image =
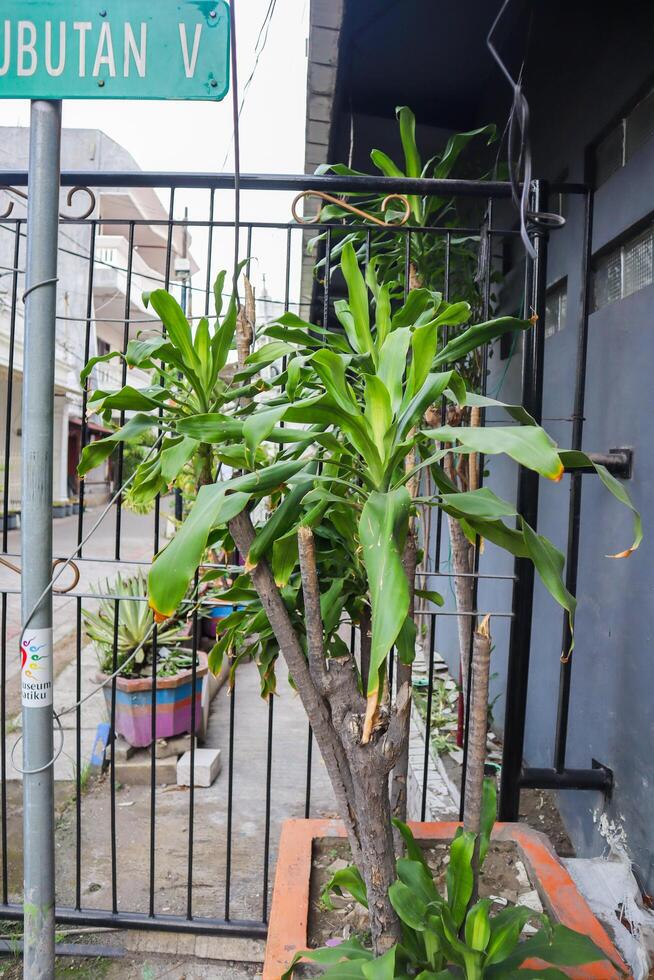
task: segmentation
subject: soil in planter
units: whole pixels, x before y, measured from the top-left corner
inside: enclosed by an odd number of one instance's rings
[[[336,838],[319,840],[314,843],[309,912],[309,947],[314,948],[322,946],[330,939],[347,939],[354,935],[367,943],[368,921],[366,910],[355,902],[344,897],[332,896],[333,910],[324,909],[321,902],[321,894],[334,873],[350,863],[349,845],[344,840]],[[480,883],[480,897],[492,897],[491,916],[509,905],[525,905],[537,911],[542,911],[540,900],[530,881],[516,845],[511,842],[498,842],[491,845],[483,867]],[[440,894],[446,895],[446,877],[449,858],[449,842],[423,845],[425,856]],[[307,966],[299,976],[313,976],[312,968]]]

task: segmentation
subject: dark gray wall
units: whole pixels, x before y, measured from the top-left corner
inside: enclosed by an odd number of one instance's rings
[[[603,557],[631,543],[630,517],[592,477],[584,477],[577,624],[567,765],[588,768],[593,756],[614,769],[615,793],[605,812],[624,829],[631,854],[654,888],[654,839],[650,816],[654,809],[654,720],[651,595],[654,578],[654,545],[649,531],[653,461],[654,287],[650,287],[591,315],[584,448],[590,452],[631,445],[635,451],[635,474],[627,487],[645,519],[646,538],[637,554],[620,562]],[[586,149],[654,74],[654,4],[649,0],[549,0],[548,4],[516,0],[496,39],[513,71],[520,64],[526,46],[525,75],[531,113],[535,176],[555,180],[566,170],[569,180],[584,180]],[[379,47],[369,28],[363,38],[354,14],[361,4],[349,0],[347,22],[358,44],[356,60],[346,43],[344,61],[363,65],[359,73],[345,72],[333,146],[335,158],[346,159],[350,143],[350,111],[355,115],[354,163],[366,170],[370,146],[397,152],[391,105],[406,102],[418,110],[420,144],[439,144],[439,129],[463,129],[493,121],[504,127],[509,88],[485,50],[484,35],[500,3],[458,5],[467,23],[457,20],[455,7],[411,0],[411,19],[404,7],[389,7],[378,25],[393,42],[392,54]],[[569,444],[581,286],[583,211],[580,199],[570,199],[567,227],[552,234],[547,283],[568,276],[568,326],[545,342],[544,425],[562,447]],[[562,628],[562,613],[539,583],[536,588],[525,756],[531,766],[552,766]],[[654,143],[653,139],[596,193],[594,247],[595,251],[654,211]],[[571,792],[560,795],[561,811],[580,855],[599,854],[606,848],[596,826],[604,801],[598,794]],[[569,480],[556,485],[541,483],[539,529],[564,551],[566,546]],[[520,401],[520,355],[507,364],[496,349],[490,362],[489,393],[508,402]],[[493,621],[496,723],[503,721],[509,619]],[[438,38],[437,49],[454,52],[463,39],[467,56],[443,71],[440,57],[415,60],[416,44],[403,33],[408,22],[419,25],[420,37]],[[483,580],[477,608],[503,612],[511,607],[511,582]],[[489,463],[491,486],[505,499],[515,500],[516,472],[514,465],[496,458]],[[458,663],[455,619],[440,619],[436,646],[453,668]],[[483,572],[511,575],[513,560],[488,544],[480,565]],[[402,66],[385,101],[372,96],[386,91],[378,76],[397,64]],[[511,308],[520,285],[520,269],[505,283],[503,299]],[[445,579],[440,587],[452,610],[455,598]],[[379,70],[376,75],[364,58],[366,45]],[[447,568],[448,545],[445,533],[440,561]],[[511,225],[516,216],[499,211],[497,217]],[[446,113],[436,95],[457,110]]]
[[[651,883],[654,879],[654,837],[650,816],[654,808],[654,719],[651,604],[654,566],[654,546],[648,534],[639,551],[627,560],[609,560],[604,555],[624,549],[631,541],[630,517],[591,476],[584,478],[577,625],[567,762],[571,767],[588,767],[593,756],[613,769],[617,786],[606,813],[624,829],[629,850]],[[650,3],[598,6],[600,15],[591,20],[579,16],[579,4],[571,5],[571,23],[558,22],[559,48],[544,32],[530,54],[528,74],[536,174],[553,180],[566,168],[571,179],[583,179],[585,149],[634,96],[653,72],[654,9]],[[583,449],[602,452],[618,446],[633,446],[635,453],[634,477],[627,486],[647,525],[651,525],[652,441],[654,338],[654,288],[650,287],[591,314]],[[544,425],[561,446],[569,444],[571,424],[557,420],[571,416],[581,284],[580,276],[583,211],[580,200],[571,200],[566,228],[551,235],[548,283],[568,276],[568,312],[566,329],[545,341]],[[552,599],[538,583],[536,590],[525,754],[529,765],[551,766],[563,619]],[[595,251],[654,211],[654,139],[596,192],[593,246]],[[560,808],[580,855],[601,854],[606,844],[597,831],[597,818],[603,809],[603,799],[595,793],[568,792],[560,795]],[[565,551],[569,480],[557,486],[541,485],[539,530]],[[510,500],[515,492],[515,474],[508,465],[492,461],[490,484]],[[495,623],[497,691],[504,686],[508,629],[504,624]],[[479,609],[505,607],[506,586],[485,584],[481,587]],[[520,399],[518,357],[510,366],[499,397],[508,402]],[[511,563],[490,546],[482,562],[484,570],[510,571]],[[506,367],[495,350],[488,389],[493,392]],[[503,702],[495,717],[502,721]]]

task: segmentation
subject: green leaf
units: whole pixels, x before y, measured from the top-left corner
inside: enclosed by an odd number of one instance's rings
[[[416,122],[413,112],[406,106],[396,108],[396,114],[398,118],[400,127],[400,135],[405,157],[406,176],[414,178],[420,177],[422,168],[420,157],[416,144],[415,131]],[[420,198],[412,194],[409,198],[413,214],[417,222],[421,224]]]
[[[496,127],[492,124],[468,132],[455,134],[449,139],[444,152],[435,169],[433,175],[435,179],[445,179],[449,176],[461,153],[472,139],[478,136],[488,136],[487,144],[490,144],[496,137]]]
[[[447,872],[447,886],[448,904],[457,930],[462,925],[473,890],[473,878],[472,861],[476,838],[475,834],[465,831],[452,841],[450,852],[450,859]]]
[[[405,621],[409,607],[409,589],[402,563],[402,558],[407,531],[411,498],[405,487],[386,493],[372,492],[362,511],[359,528],[364,563],[368,577],[372,608],[372,630],[370,671],[368,689],[369,697],[379,691],[379,672]]]
[[[243,437],[252,461],[257,448],[270,436],[274,428],[283,417],[286,411],[286,406],[267,408],[261,405],[257,405],[253,413],[246,418],[243,425]]]
[[[411,616],[407,616],[398,636],[396,642],[396,646],[400,662],[406,665],[412,664],[415,659],[415,653],[417,634],[417,628],[415,622]]]
[[[483,780],[482,789],[481,819],[480,836],[479,861],[481,867],[485,859],[489,846],[493,827],[497,818],[497,802],[496,797],[497,793],[496,780],[490,777]]]
[[[397,862],[397,872],[399,880],[426,905],[442,905],[443,901],[436,889],[431,873],[426,866],[421,854],[420,860],[414,860],[410,858],[399,858]]]
[[[313,486],[313,479],[309,478],[300,482],[288,493],[263,526],[258,531],[247,557],[247,564],[254,567],[273,545],[275,541],[285,536],[291,527],[294,527],[299,518],[300,505],[303,499]]]
[[[422,432],[426,437],[447,443],[458,443],[473,452],[486,455],[505,454],[524,466],[555,482],[559,481],[563,474],[563,465],[555,444],[544,430],[538,426],[516,426],[462,427],[444,426]]]
[[[620,554],[606,556],[613,558],[622,558],[627,557],[639,547],[643,537],[642,520],[640,514],[634,506],[623,484],[617,479],[603,466],[592,461],[590,457],[581,452],[563,450],[559,453],[562,462],[566,469],[584,468],[588,466],[593,466],[602,483],[613,496],[634,514],[634,540],[631,546]]]
[[[398,830],[403,839],[408,857],[412,861],[420,863],[428,874],[429,869],[425,859],[423,851],[417,843],[408,825],[396,818],[393,818],[392,823]]]
[[[77,469],[78,475],[82,477],[99,465],[110,456],[121,442],[131,442],[142,436],[144,432],[149,431],[157,425],[157,419],[149,415],[139,414],[134,416],[118,431],[100,440],[93,441],[83,449]]]
[[[119,411],[134,411],[139,412],[162,408],[166,406],[168,401],[168,396],[164,388],[152,387],[145,389],[136,389],[128,385],[117,391],[108,393],[96,391],[89,401],[89,407],[97,411],[110,408]]]
[[[189,584],[203,557],[210,531],[217,525],[225,524],[244,509],[250,499],[250,493],[234,493],[226,496],[224,483],[202,487],[189,515],[169,545],[156,557],[149,574],[149,602],[155,612],[168,618],[174,614],[185,595]]]
[[[541,535],[536,534],[523,518],[521,521],[524,537],[528,553],[544,585],[560,606],[568,612],[572,642],[569,651],[563,651],[564,656],[569,656],[574,647],[574,621],[577,604],[576,598],[566,589],[562,576],[565,564],[564,556],[548,539]]]
[[[327,909],[334,910],[330,895],[333,891],[341,897],[344,891],[350,894],[363,907],[368,908],[367,890],[361,875],[356,866],[353,865],[335,872],[325,886],[321,894],[321,902]]]
[[[519,942],[520,936],[525,925],[534,915],[533,910],[523,907],[511,907],[503,910],[491,918],[491,936],[487,947],[485,964],[489,967],[496,963],[500,963],[513,953]]]
[[[249,355],[245,362],[245,367],[235,374],[235,378],[239,380],[244,380],[256,374],[276,361],[295,352],[295,348],[289,344],[276,340],[264,345]]]
[[[593,943],[590,938],[563,925],[558,924],[546,929],[542,929],[534,936],[520,943],[518,949],[501,963],[503,970],[520,966],[526,959],[537,958],[556,966],[579,966],[607,959],[606,954]],[[489,976],[499,976],[499,973],[489,973]]]
[[[184,466],[196,451],[199,444],[196,440],[184,437],[161,451],[161,475],[166,485],[170,485],[177,477]]]
[[[350,960],[352,965],[374,959],[370,951],[365,949],[357,939],[353,938],[333,947],[328,947],[316,950],[306,950],[296,954],[289,968],[279,980],[292,980],[295,965],[302,959],[307,959],[322,965],[342,964],[347,965],[345,961]],[[364,975],[360,972],[351,976],[360,977]]]
[[[220,638],[209,653],[208,660],[209,669],[214,676],[218,676],[221,672],[223,664],[224,656],[231,644],[232,638],[230,632],[225,632]]]
[[[221,324],[216,324],[215,331],[211,344],[213,363],[213,384],[226,364],[234,339],[237,321],[237,313],[236,302],[232,300],[229,305],[227,314]]]
[[[229,439],[238,439],[242,438],[244,423],[221,413],[207,413],[176,420],[175,427],[177,432],[205,443],[220,444]]]
[[[298,548],[297,535],[294,529],[274,542],[273,547],[272,569],[276,585],[281,589],[287,585],[298,562]]]
[[[161,320],[172,343],[180,352],[187,367],[194,371],[201,367],[200,362],[193,345],[191,329],[182,308],[172,295],[162,289],[158,289],[144,295],[145,306],[151,305]]]
[[[390,887],[388,893],[391,904],[402,922],[412,929],[421,932],[426,929],[427,907],[425,902],[406,885],[401,881],[396,881]]]
[[[419,390],[429,374],[435,356],[439,330],[438,324],[433,321],[415,329],[411,337],[412,357],[407,386],[409,396],[415,395]]]
[[[87,363],[80,374],[80,383],[83,388],[87,379],[92,374],[93,370],[98,363],[108,362],[110,360],[123,357],[122,352],[118,351],[110,351],[110,352],[92,357]]]
[[[441,607],[445,605],[445,600],[441,594],[433,590],[419,589],[415,589],[415,595]]]
[[[384,176],[391,177],[401,178],[406,176],[387,154],[382,151],[377,149],[373,149],[370,154],[372,162],[381,172]]]
[[[469,303],[464,301],[453,303],[444,302],[439,308],[439,312],[434,322],[437,326],[451,326],[460,325],[468,321],[471,315],[471,308]]]
[[[396,976],[395,970],[396,948],[392,946],[384,955],[377,959],[364,963],[362,967],[363,976],[368,980],[393,980]]]
[[[424,288],[419,288],[410,292],[405,303],[392,317],[392,330],[403,327],[415,327],[423,316],[427,314],[429,320],[434,319],[431,314],[435,314],[434,294],[429,290]]]
[[[413,426],[421,424],[424,414],[428,407],[436,402],[451,383],[456,374],[453,370],[445,372],[429,374],[419,390],[402,410],[398,422],[398,439],[403,439]]]
[[[440,497],[446,505],[467,516],[479,517],[484,519],[493,520],[506,516],[508,517],[516,515],[515,507],[495,495],[493,491],[485,487],[472,491],[444,494]]]
[[[392,422],[391,398],[388,389],[377,375],[365,375],[365,418],[370,427],[373,440],[383,456],[385,441]]]
[[[517,422],[522,425],[537,425],[536,421],[526,410],[522,405],[512,405],[472,392],[468,392],[466,402],[470,406],[484,408],[500,408],[504,410]]]
[[[393,413],[397,412],[402,400],[403,389],[402,383],[406,367],[407,354],[411,338],[411,331],[406,328],[393,330],[385,340],[380,350],[377,376],[389,393]]]
[[[488,945],[491,935],[491,927],[489,915],[490,899],[482,899],[473,906],[469,911],[466,917],[465,924],[465,942],[474,950],[480,952],[484,952]]]
[[[513,317],[503,317],[498,319],[472,326],[451,340],[437,355],[435,359],[435,366],[454,362],[460,360],[472,351],[495,339],[502,337],[505,333],[529,329],[532,325],[531,320],[524,320]]]
[[[350,359],[325,348],[317,352],[311,356],[310,360],[327,391],[342,411],[355,416],[360,414],[354,394],[346,379],[345,371]]]
[[[364,278],[360,270],[354,249],[351,243],[348,243],[343,250],[341,260],[341,268],[347,284],[349,296],[349,307],[352,314],[357,342],[357,353],[374,355],[375,351],[370,328],[368,293]]]
[[[376,342],[377,350],[380,350],[391,330],[391,307],[389,286],[385,283],[380,286],[376,296],[375,322],[376,326]]]

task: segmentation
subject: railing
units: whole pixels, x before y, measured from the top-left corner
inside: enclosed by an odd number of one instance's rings
[[[154,738],[149,750],[146,789],[136,797],[122,799],[116,754],[112,751],[107,776],[86,796],[86,720],[98,698],[76,708],[70,736],[72,795],[68,811],[71,836],[63,845],[70,864],[59,891],[57,918],[62,922],[256,936],[265,936],[279,823],[287,816],[334,813],[333,799],[313,747],[311,730],[287,692],[278,700],[260,701],[252,677],[239,674],[229,695],[219,694],[216,743],[223,750],[223,773],[213,791],[193,788],[197,752],[191,748],[191,787],[185,794],[162,791],[157,781],[162,765]],[[82,317],[79,350],[88,357],[95,321],[93,292],[108,266],[121,293],[125,318],[119,325],[125,345],[140,323],[151,329],[150,317],[131,313],[147,271],[134,246],[136,228],[147,223],[164,227],[167,238],[164,287],[171,287],[172,238],[176,228],[192,228],[197,243],[203,242],[202,270],[190,287],[194,320],[210,312],[214,276],[234,237],[233,222],[220,218],[219,194],[233,190],[234,178],[228,175],[119,173],[64,174],[63,186],[158,187],[168,192],[168,219],[151,222],[125,218],[102,222],[102,236],[97,219],[65,219],[61,227],[80,226],[86,230],[86,317]],[[452,244],[462,233],[484,244],[479,263],[479,298],[484,312],[489,312],[495,250],[506,240],[516,238],[515,230],[494,224],[492,202],[509,198],[510,186],[502,182],[244,175],[240,185],[250,205],[274,192],[304,191],[410,193],[468,198],[481,207],[465,229],[451,226],[393,229],[404,238],[407,260],[420,239],[430,235],[442,250],[446,297],[456,259]],[[84,640],[83,613],[99,597],[92,587],[117,571],[144,569],[163,543],[171,502],[157,500],[152,516],[136,519],[120,497],[107,520],[111,531],[81,546],[95,516],[85,512],[84,484],[80,487],[77,520],[69,532],[68,551],[77,547],[82,580],[70,596],[56,599],[73,627],[69,701],[80,700],[88,682],[90,651]],[[513,574],[486,573],[475,549],[473,609],[464,613],[475,620],[478,582],[488,579],[496,581],[503,602],[491,612],[511,625],[505,747],[503,774],[503,816],[514,816],[521,782],[534,574],[519,561]],[[267,256],[275,270],[266,282],[278,309],[300,308],[302,313],[328,317],[333,293],[328,262],[311,295],[298,295],[306,226],[286,220],[244,220],[241,226],[241,254],[251,257],[248,274],[257,281],[256,256]],[[0,918],[20,917],[19,854],[14,839],[16,785],[11,782],[12,717],[7,667],[13,665],[18,622],[17,587],[0,578],[1,687],[0,724],[2,880],[0,894]],[[428,704],[420,808],[425,817],[430,759],[429,710],[434,690],[434,659],[444,626],[459,614],[452,602],[443,611],[423,604]],[[541,409],[544,327],[541,319],[537,329],[526,334],[523,352],[523,401],[537,417]],[[547,230],[540,228],[537,266],[528,263],[524,303],[543,313]],[[441,559],[446,532],[440,513],[426,545],[430,559],[425,572],[431,582],[453,578]],[[205,191],[203,215],[186,221],[177,215],[177,190]],[[536,526],[538,489],[523,473],[520,494]],[[11,429],[6,425],[4,497],[6,513],[11,487]],[[388,231],[363,223],[370,258]],[[202,621],[196,609],[190,619],[192,651],[198,650]],[[334,243],[343,232],[342,225],[312,225]],[[98,380],[125,380],[122,368],[98,368]],[[25,173],[1,174],[1,184],[25,186]],[[19,299],[18,277],[14,273],[9,295],[14,316]],[[21,218],[0,222],[12,232],[18,250]],[[109,689],[109,718],[116,720],[116,682]],[[563,193],[590,195],[583,186],[562,184]],[[6,524],[0,539],[4,554],[12,554]],[[10,361],[6,409],[12,408],[12,365]],[[128,229],[125,238],[109,235],[112,224]],[[118,482],[124,465],[121,451],[115,461]],[[110,588],[105,594],[118,607],[122,598]],[[156,723],[156,684],[152,699],[154,734]],[[141,846],[122,857],[135,838]],[[82,447],[91,434],[83,426]],[[585,338],[587,308],[580,329]],[[102,888],[88,890],[101,877]]]

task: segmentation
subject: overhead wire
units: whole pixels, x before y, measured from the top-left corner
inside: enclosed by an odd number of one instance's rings
[[[526,252],[533,260],[537,255],[529,234],[530,228],[538,227],[545,228],[560,227],[565,224],[565,220],[561,215],[544,211],[534,211],[529,209],[529,202],[532,180],[532,155],[530,137],[530,113],[528,101],[523,91],[523,76],[524,62],[518,77],[514,78],[500,55],[494,40],[494,36],[512,0],[504,0],[491,26],[486,39],[487,48],[513,90],[513,102],[509,117],[507,150],[509,174],[512,198],[520,216],[520,233]]]

